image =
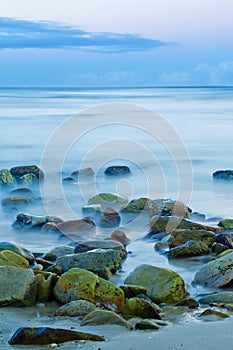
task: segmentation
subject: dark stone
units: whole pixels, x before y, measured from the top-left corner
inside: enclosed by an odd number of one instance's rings
[[[63,329],[58,329],[46,327],[37,327],[35,328],[25,327],[20,328],[14,333],[9,342],[10,345],[43,345],[55,343],[63,343],[68,341],[77,340],[105,341],[104,337],[97,335],[86,333],[74,331]]]
[[[117,165],[115,166],[111,166],[106,169],[105,172],[106,175],[119,175],[130,174],[131,172],[128,166],[121,166]]]
[[[186,298],[188,299],[184,299],[174,305],[177,306],[186,306],[191,309],[197,308],[199,307],[199,303],[193,298]]]
[[[119,226],[121,219],[121,218],[119,214],[116,210],[109,206],[110,207],[106,207],[104,211],[101,215],[100,220],[100,226],[108,228],[115,227]]]
[[[220,243],[227,247],[227,248],[231,248],[232,250],[233,246],[233,235],[226,233],[220,233],[215,235],[215,241],[216,243]]]
[[[213,173],[213,179],[228,180],[233,180],[233,170],[218,170]]]
[[[11,175],[17,179],[24,175],[28,174],[32,174],[36,175],[37,179],[40,180],[44,178],[44,174],[42,170],[38,167],[35,165],[29,165],[27,166],[19,166],[11,168],[10,171]]]
[[[201,241],[198,241],[190,240],[185,243],[177,247],[171,249],[165,254],[169,257],[167,258],[180,258],[196,256],[205,255],[210,253],[210,249],[206,244]]]

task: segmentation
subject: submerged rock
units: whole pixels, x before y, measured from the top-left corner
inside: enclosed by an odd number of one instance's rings
[[[190,240],[199,241],[203,242],[205,244],[209,247],[213,245],[215,237],[215,233],[211,231],[190,229],[181,229],[177,230],[177,229],[172,231],[168,240],[169,248],[174,248],[179,246],[185,243]]]
[[[130,324],[124,319],[119,315],[112,311],[104,310],[96,310],[91,312],[85,317],[81,323],[81,326],[90,325],[106,325],[113,324],[125,327],[130,330],[131,328]]]
[[[32,199],[27,197],[20,196],[10,197],[4,198],[1,202],[1,203],[4,208],[11,209],[21,209],[30,204],[31,202],[32,204]]]
[[[109,239],[115,240],[119,242],[123,245],[125,246],[126,245],[130,242],[130,240],[126,235],[124,231],[117,229],[112,232],[110,237],[106,239],[111,240]]]
[[[61,219],[53,216],[48,216],[34,215],[21,213],[17,215],[16,220],[13,224],[12,227],[15,229],[20,230],[36,228],[41,228],[45,223],[50,222],[58,223],[62,221]]]
[[[231,317],[227,314],[213,309],[206,309],[206,310],[202,312],[202,313],[198,316],[203,318],[207,321],[218,321],[216,320],[226,318]]]
[[[199,299],[199,303],[204,304],[217,304],[221,303],[228,304],[233,304],[233,292],[231,291],[223,291],[221,292],[217,292],[210,295],[207,295]]]
[[[42,327],[31,328],[27,327],[20,328],[14,333],[9,342],[10,345],[40,345],[53,344],[62,343],[74,340],[82,340],[99,341],[103,341],[106,339],[101,336],[92,334],[69,330],[56,328]]]
[[[176,216],[184,218],[190,218],[191,209],[186,206],[185,204],[180,201],[176,201],[171,199],[154,199],[149,205],[149,209],[152,216],[156,215],[163,216]]]
[[[33,184],[38,182],[38,179],[36,175],[32,173],[30,173],[19,177],[17,180],[20,184]]]
[[[185,298],[187,293],[184,282],[181,276],[175,272],[171,270],[150,265],[143,265],[138,266],[133,272],[131,272],[124,282],[126,284],[132,284],[139,285],[143,286],[147,288],[147,295],[156,303],[175,303]]]
[[[150,222],[150,224],[151,230],[147,236],[148,237],[149,237],[154,234],[157,233],[163,232],[170,233],[175,229],[203,230],[210,231],[217,233],[221,231],[221,229],[220,228],[203,225],[183,218],[181,218],[174,216],[153,216]]]
[[[213,179],[226,180],[233,180],[233,170],[218,170],[213,173]]]
[[[44,178],[44,174],[43,172],[38,166],[34,165],[30,165],[26,166],[19,166],[11,168],[10,171],[11,175],[17,179],[18,179],[23,176],[29,174],[33,174],[38,178],[36,179],[41,180]]]
[[[92,204],[94,205],[90,205],[82,207],[82,210],[83,214],[88,215],[86,214],[91,215],[97,215],[101,213],[101,205],[99,204]]]
[[[129,202],[129,203],[124,206],[122,206],[120,210],[121,212],[132,213],[139,213],[145,210],[148,210],[149,208],[150,202],[151,204],[151,199],[147,198],[137,198],[139,199],[134,199]]]
[[[115,249],[97,249],[93,250],[90,250],[86,252],[67,255],[58,258],[56,265],[61,266],[64,272],[68,271],[72,268],[76,267],[89,270],[93,272],[98,272],[99,269],[106,268],[110,269],[110,271],[114,273],[119,269],[121,265],[121,261],[120,252]]]
[[[74,300],[58,308],[59,309],[55,312],[55,316],[65,316],[74,317],[81,316],[85,316],[91,312],[95,310],[96,310],[96,306],[92,303],[86,300]]]
[[[131,172],[129,167],[127,166],[117,165],[113,165],[115,166],[111,166],[107,167],[104,173],[107,175],[121,175],[130,174]]]
[[[54,294],[57,300],[63,304],[71,301],[76,300],[83,299],[102,306],[113,311],[121,311],[125,301],[124,293],[121,289],[111,282],[103,279],[91,272],[86,270],[77,268],[73,268],[67,272],[62,275],[57,282],[54,289]]]
[[[76,236],[82,235],[88,232],[96,230],[95,229],[95,224],[92,220],[86,219],[79,219],[77,220],[71,220],[63,222],[57,224],[57,229],[63,234],[71,238],[74,238],[74,240]]]
[[[88,167],[86,168],[80,169],[73,172],[71,175],[73,177],[83,176],[94,175],[94,171],[92,167]]]
[[[4,169],[0,170],[0,185],[7,186],[5,185],[10,185],[14,183],[14,179],[9,170],[7,169]]]
[[[32,269],[28,269],[15,267],[11,266],[0,266],[0,306],[12,305],[12,304],[21,306],[22,305],[27,306],[32,305],[35,303],[37,291],[37,284]]]
[[[198,241],[190,240],[185,243],[179,246],[172,248],[168,251],[166,253],[167,257],[172,259],[173,258],[182,258],[186,257],[199,256],[209,254],[211,250],[210,249],[206,244],[201,241]]]
[[[194,278],[196,283],[209,287],[228,287],[233,285],[233,253],[231,253],[227,255],[213,261],[211,261],[207,263],[195,274],[195,278]]]
[[[99,223],[100,225],[100,227],[111,228],[111,227],[115,227],[119,226],[121,219],[121,218],[119,214],[116,210],[109,206],[108,207],[107,206],[102,214],[101,214]]]
[[[118,204],[122,204],[128,202],[128,200],[126,197],[122,197],[115,194],[109,193],[101,193],[99,194],[98,194],[88,200],[88,205],[96,204],[100,204],[100,205],[105,207],[106,206]]]
[[[111,240],[89,240],[91,241],[86,241],[75,246],[74,251],[74,253],[81,253],[96,249],[113,249],[118,251],[120,255],[121,259],[122,258],[126,257],[127,253],[127,252],[125,248],[119,241]]]

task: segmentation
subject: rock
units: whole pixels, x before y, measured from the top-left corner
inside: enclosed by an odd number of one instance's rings
[[[114,165],[116,166],[111,166],[107,167],[104,173],[107,175],[121,175],[130,174],[131,172],[129,167],[128,166]]]
[[[229,254],[233,252],[233,249],[226,249],[226,250],[220,253],[216,256],[216,258],[220,258]]]
[[[202,312],[199,316],[200,317],[204,317],[206,321],[215,321],[219,319],[231,317],[225,313],[220,312],[216,310],[210,309],[206,309],[206,310]]]
[[[83,214],[88,215],[86,214],[91,215],[97,215],[101,213],[101,205],[99,204],[92,204],[94,205],[90,205],[82,207],[82,210]]]
[[[88,232],[92,232],[95,231],[95,224],[92,220],[86,219],[81,219],[77,220],[71,220],[63,222],[57,224],[57,228],[60,232],[66,236],[75,240],[77,238],[81,235],[81,236],[87,234]]]
[[[52,261],[56,261],[57,259],[58,258],[69,254],[73,254],[74,252],[74,247],[63,245],[61,246],[60,246],[53,248],[48,252],[43,255],[42,258],[46,260]]]
[[[232,235],[228,233],[220,233],[215,236],[215,242],[223,244],[226,248],[228,248],[232,249],[233,247],[233,235]]]
[[[101,336],[88,333],[79,332],[70,330],[56,328],[42,327],[31,328],[27,327],[20,328],[14,333],[9,342],[10,345],[42,345],[62,343],[75,340],[80,340],[101,341],[105,341],[105,338]]]
[[[213,304],[217,303],[217,304],[221,303],[226,304],[233,304],[233,292],[231,291],[223,291],[221,292],[217,292],[210,295],[207,295],[199,299],[199,303],[204,304]]]
[[[195,282],[199,284],[203,285],[207,287],[212,287],[216,288],[225,287],[232,285],[233,279],[233,253],[229,254],[216,260],[208,262],[203,266],[201,268],[195,275]]]
[[[52,290],[58,278],[56,274],[54,274],[50,273],[46,280],[45,276],[40,273],[39,272],[36,276],[36,280],[38,284],[37,301],[40,302],[46,302],[50,299],[52,294]]]
[[[119,226],[121,219],[120,215],[119,214],[116,210],[109,206],[107,207],[106,207],[104,211],[101,215],[100,220],[100,227],[104,227],[108,228],[115,227]]]
[[[223,227],[225,229],[233,229],[233,219],[223,219],[225,220],[221,220],[218,224],[219,227]]]
[[[33,215],[21,213],[17,215],[16,220],[13,224],[12,227],[17,230],[31,229],[34,228],[41,228],[45,223],[50,222],[58,223],[62,221],[61,219],[53,216],[47,216]]]
[[[29,263],[27,259],[26,259],[22,256],[15,253],[9,250],[3,250],[1,251],[0,252],[0,266],[13,266],[23,268],[27,268],[29,267]]]
[[[64,184],[65,183],[74,183],[75,181],[73,177],[69,176],[70,177],[67,177],[62,180]]]
[[[35,165],[31,165],[27,166],[19,166],[11,168],[10,171],[11,175],[17,179],[18,179],[23,176],[29,174],[33,174],[38,178],[36,179],[41,180],[44,178],[44,174],[42,170],[38,167]]]
[[[213,179],[218,180],[232,180],[233,178],[233,170],[218,170],[213,173]]]
[[[152,321],[153,320],[139,320],[135,325],[135,330],[158,330],[160,327],[157,323]]]
[[[191,309],[197,308],[199,307],[199,303],[195,300],[197,299],[195,299],[191,297],[191,298],[184,299],[174,305],[177,306],[186,306]]]
[[[190,240],[185,243],[177,247],[173,248],[166,252],[167,257],[172,259],[173,258],[182,258],[186,257],[199,256],[209,254],[211,250],[210,249],[206,244],[201,241],[198,241]]]
[[[75,177],[82,176],[94,175],[94,171],[93,168],[89,167],[86,168],[77,170],[72,173],[71,176]]]
[[[3,306],[14,304],[14,305],[19,306],[23,305],[26,306],[32,305],[35,303],[37,290],[37,284],[35,283],[35,279],[33,271],[31,269],[27,269],[10,266],[0,266],[0,305]]]
[[[122,204],[123,204],[129,201],[128,200],[126,197],[122,197],[111,193],[101,193],[97,195],[96,195],[88,200],[88,205],[99,204],[104,207],[111,205]]]
[[[0,185],[7,186],[5,185],[10,185],[14,183],[14,179],[9,170],[7,169],[4,169],[0,170]]]
[[[18,178],[17,181],[21,184],[31,184],[38,183],[38,179],[36,175],[32,173],[28,173],[30,174],[26,174]]]
[[[128,300],[127,300],[122,310],[122,314],[127,317],[138,316],[144,319],[148,318],[155,319],[161,319],[160,314],[159,316],[160,308],[155,306],[156,305],[146,300],[139,298],[135,297]]]
[[[129,323],[119,315],[114,312],[106,310],[96,310],[91,312],[85,317],[81,323],[81,326],[90,325],[106,325],[113,324],[125,327],[131,331],[131,327]]]
[[[28,189],[30,188],[25,187],[21,187],[11,191],[10,193],[14,196],[21,196],[33,199],[34,197],[32,190]]]
[[[29,263],[32,264],[34,263],[35,259],[34,255],[31,252],[24,248],[19,246],[14,243],[8,242],[0,242],[0,251],[8,250],[13,252],[23,257],[28,260]]]
[[[179,246],[185,243],[190,240],[199,241],[203,242],[203,243],[209,247],[213,245],[215,237],[215,233],[211,231],[202,230],[198,230],[192,229],[194,230],[186,229],[181,229],[177,230],[177,229],[172,231],[168,240],[169,248],[174,248]]]
[[[111,237],[106,239],[112,239],[118,241],[125,246],[126,245],[130,242],[130,239],[126,236],[125,232],[117,229],[118,230],[114,230],[111,234]]]
[[[176,303],[181,300],[184,299],[187,293],[183,279],[175,272],[171,270],[154,266],[144,264],[137,267],[134,271],[129,274],[129,276],[125,279],[124,284],[130,284],[141,285],[147,288],[147,295],[156,303]]]
[[[32,199],[25,197],[17,196],[19,197],[10,197],[4,198],[1,202],[1,203],[4,208],[11,209],[11,210],[14,209],[18,210],[23,208],[32,202]]]
[[[152,202],[151,199],[147,198],[140,198],[138,199],[134,199],[132,200],[127,204],[121,207],[120,211],[122,212],[131,213],[139,213],[145,210],[148,210],[150,203]]]
[[[124,293],[121,289],[111,282],[103,279],[91,272],[86,270],[77,268],[74,268],[63,274],[57,282],[54,289],[54,294],[57,300],[63,304],[75,300],[82,299],[87,300],[95,304],[97,303],[101,306],[103,306],[114,311],[121,311],[125,301]]]
[[[55,313],[56,316],[65,316],[74,317],[81,316],[85,316],[91,312],[95,310],[96,310],[96,306],[92,303],[86,300],[74,300],[58,308],[58,309]]]
[[[180,218],[175,216],[153,216],[150,222],[150,224],[151,230],[147,236],[148,237],[149,237],[155,233],[163,232],[170,233],[175,229],[183,229],[200,230],[213,231],[211,232],[217,233],[221,231],[221,229],[220,228],[207,226],[194,222],[191,221],[184,218]]]
[[[190,214],[192,222],[194,220],[201,221],[205,221],[206,219],[206,218],[205,214],[204,214],[197,212],[193,212]]]
[[[185,204],[180,201],[176,201],[171,199],[154,199],[149,205],[149,210],[152,216],[156,215],[163,216],[176,216],[184,218],[190,218],[191,209],[186,206]]]
[[[89,240],[91,241],[86,241],[75,246],[74,253],[81,253],[89,251],[96,249],[113,249],[119,252],[121,258],[125,258],[127,256],[127,252],[125,248],[119,241],[111,240]]]
[[[89,270],[93,272],[98,272],[99,269],[108,267],[112,272],[116,272],[120,268],[121,264],[121,259],[120,254],[117,250],[113,249],[96,249],[92,250],[82,253],[78,253],[70,255],[63,256],[58,258],[56,265],[61,266],[64,272],[68,271],[72,268],[76,267]]]
[[[98,269],[97,274],[100,277],[106,280],[110,280],[111,276],[112,278],[112,273],[110,269],[106,267],[107,268],[102,268]]]
[[[60,233],[60,232],[57,228],[57,224],[53,222],[48,222],[44,224],[41,228],[41,232],[55,232]]]
[[[120,287],[124,292],[126,298],[132,298],[142,294],[144,294],[146,295],[147,290],[146,288],[142,286],[132,285],[121,285]]]

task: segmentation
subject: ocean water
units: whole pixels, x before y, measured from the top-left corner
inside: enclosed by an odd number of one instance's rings
[[[212,174],[217,169],[233,169],[233,127],[233,88],[225,87],[163,88],[48,88],[0,88],[0,169],[9,168],[19,165],[38,164],[45,172],[45,185],[33,190],[38,199],[35,205],[23,211],[38,214],[56,214],[66,219],[83,217],[81,208],[91,196],[99,192],[112,192],[127,196],[130,199],[146,196],[153,198],[170,198],[184,200],[194,212],[204,213],[211,224],[216,225],[219,217],[233,217],[233,183],[213,181]],[[24,232],[14,232],[11,227],[17,212],[10,212],[0,209],[0,241],[13,240],[34,251],[46,251],[53,245],[63,244],[57,236]],[[130,247],[132,254],[125,266],[126,271],[133,269],[130,261],[149,262],[165,266],[169,265],[166,259],[154,252],[152,243],[142,246],[140,239],[149,229],[147,222],[142,220],[129,224],[125,221],[122,226],[133,241]],[[72,183],[62,183],[62,180],[76,170],[88,166],[94,167],[95,175],[90,179]],[[115,164],[129,165],[132,175],[118,178],[108,177],[103,173],[107,166]],[[9,190],[1,190],[1,198],[9,196]],[[182,264],[176,264],[175,269],[183,271]],[[99,229],[97,237],[104,235]],[[191,280],[190,274],[186,279]]]

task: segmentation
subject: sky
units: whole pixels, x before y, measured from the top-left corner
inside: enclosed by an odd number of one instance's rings
[[[64,0],[0,0],[0,86],[79,86],[83,87],[96,86],[166,86],[233,85],[233,47],[232,43],[233,31],[232,17],[233,9],[232,0],[131,0]]]

